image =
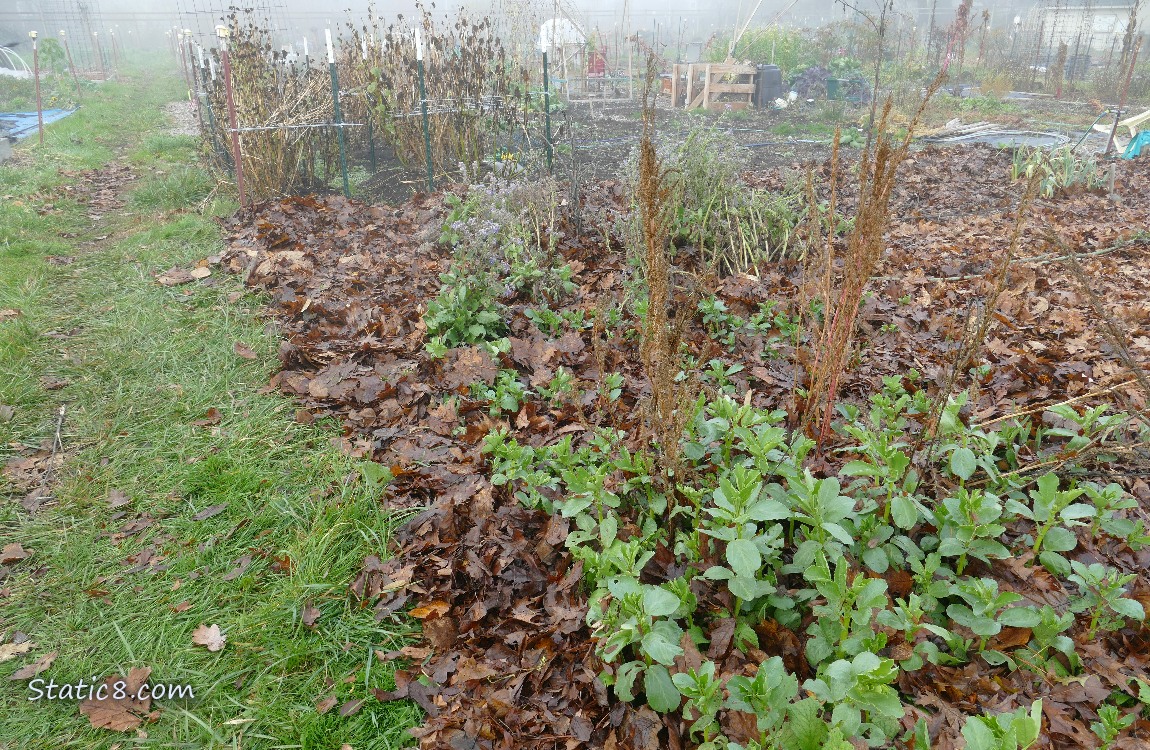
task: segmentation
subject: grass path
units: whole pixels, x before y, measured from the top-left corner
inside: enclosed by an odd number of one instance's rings
[[[390,748],[411,743],[405,730],[419,719],[409,704],[352,703],[392,684],[391,667],[373,656],[375,649],[391,650],[408,635],[405,622],[376,619],[347,592],[366,555],[382,553],[392,523],[357,462],[333,446],[334,425],[299,425],[290,400],[260,391],[274,367],[277,338],[258,315],[259,301],[240,294],[234,278],[167,288],[155,283],[155,273],[214,253],[221,242],[212,214],[232,209],[227,200],[209,198],[215,184],[197,164],[195,140],[167,135],[162,106],[183,94],[177,76],[138,72],[123,83],[106,85],[86,98],[83,110],[49,129],[47,147],[22,146],[15,165],[0,165],[0,312],[0,362],[0,407],[0,452],[0,463],[13,462],[0,483],[0,547],[15,544],[32,555],[0,567],[0,749],[144,747],[231,748]],[[75,684],[150,666],[152,683],[189,685],[195,699],[155,702],[156,719],[126,733],[92,728],[75,700],[31,700],[30,682],[8,677],[54,651],[57,655],[39,678]],[[138,178],[121,197],[124,206],[108,210],[77,201],[89,188],[83,178],[62,174],[114,164],[129,164]],[[62,434],[65,458],[52,485],[54,500],[30,514],[22,503],[55,431],[59,406],[67,405]],[[193,630],[217,624],[228,641],[218,653],[192,643]],[[306,604],[320,611],[313,628],[300,618]],[[236,341],[252,347],[254,360],[236,354]]]

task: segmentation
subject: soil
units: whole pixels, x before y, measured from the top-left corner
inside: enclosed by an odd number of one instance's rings
[[[650,394],[634,336],[600,341],[586,328],[549,338],[526,318],[527,299],[506,299],[511,349],[497,360],[480,347],[457,348],[438,361],[425,353],[422,314],[450,263],[450,251],[433,243],[445,211],[439,194],[394,207],[371,206],[341,198],[296,198],[256,205],[230,223],[229,248],[217,261],[265,293],[286,335],[273,385],[301,400],[308,420],[327,413],[344,422],[346,451],[388,465],[395,476],[386,502],[393,508],[425,508],[397,534],[395,558],[368,557],[349,590],[382,619],[406,610],[423,622],[424,643],[382,656],[408,660],[392,692],[377,692],[379,700],[410,698],[428,711],[418,734],[424,748],[690,747],[686,722],[616,700],[600,680],[579,584],[581,568],[562,547],[570,521],[523,507],[506,486],[493,486],[479,445],[490,431],[508,428],[521,444],[549,445],[569,435],[579,445],[600,425],[623,430],[630,451],[648,448],[641,403]],[[1135,376],[1150,360],[1150,284],[1145,263],[1150,207],[1138,199],[1150,176],[1150,159],[1116,164],[1114,193],[1075,191],[1033,203],[1022,216],[1021,237],[981,353],[989,369],[958,374],[958,386],[973,392],[961,418],[972,425],[1022,413],[1053,426],[1045,407],[1069,399],[1142,412],[1148,395]],[[856,354],[841,384],[841,400],[863,406],[885,377],[921,373],[915,384],[933,398],[945,388],[971,314],[989,296],[1017,221],[1022,185],[1008,179],[1010,155],[988,147],[922,150],[902,166],[892,201],[887,254],[860,312]],[[1137,697],[1132,677],[1150,675],[1145,628],[1136,625],[1090,640],[1081,621],[1072,631],[1086,668],[1080,684],[1046,685],[1029,673],[973,662],[903,673],[899,681],[909,723],[926,718],[935,748],[957,748],[965,715],[1010,709],[1042,697],[1047,718],[1038,748],[1093,748],[1089,724],[1114,690]],[[744,366],[730,380],[757,408],[786,410],[793,426],[796,386],[804,382],[803,348],[778,343],[777,331],[740,335],[732,350],[722,349],[693,314],[681,339],[699,362],[722,356]],[[632,270],[618,241],[574,232],[567,216],[560,248],[578,290],[555,307],[559,312],[588,314],[606,297],[619,301]],[[532,389],[548,382],[561,365],[592,395],[602,366],[624,375],[623,396],[607,409],[593,398],[550,402],[532,394],[515,414],[493,415],[468,385],[493,381],[500,368],[513,369]],[[747,317],[762,300],[793,301],[803,280],[802,263],[784,262],[724,279],[715,292],[731,312]],[[708,654],[728,676],[776,654],[804,675],[803,633],[780,627],[760,635],[762,650],[744,654],[720,637],[722,619],[699,619],[713,645]],[[973,562],[971,571],[1037,604],[1064,606],[1071,589],[1045,575],[1025,553],[992,566]],[[1116,463],[1083,465],[1105,481],[1118,481],[1141,502],[1128,517],[1150,521],[1146,450],[1137,444]],[[1118,538],[1080,534],[1076,557],[1140,574],[1150,563],[1150,549],[1128,547]],[[627,202],[620,181],[588,179],[581,194],[591,223],[606,227]],[[598,111],[587,120],[597,139],[632,137],[636,127],[625,111]],[[749,171],[751,184],[769,187],[786,183],[795,153],[763,152],[783,165]],[[844,164],[838,188],[841,209],[850,216],[858,188]],[[816,470],[833,476],[848,457],[829,446]],[[1141,725],[1114,747],[1142,747],[1148,728]],[[654,583],[671,575],[657,556],[643,572]],[[749,737],[733,715],[723,716],[723,731],[733,738]],[[953,492],[930,466],[922,467],[934,493]],[[818,189],[828,190],[833,176],[825,163],[816,167]],[[1150,602],[1150,587],[1140,576],[1130,595]],[[1078,275],[1064,260],[1069,248],[1081,253]],[[1033,454],[1025,462],[1044,467],[1051,456]],[[888,581],[892,592],[906,589],[897,572]]]

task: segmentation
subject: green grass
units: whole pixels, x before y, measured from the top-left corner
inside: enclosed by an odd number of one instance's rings
[[[79,113],[49,128],[47,147],[23,146],[17,164],[0,170],[0,242],[0,309],[18,309],[21,316],[0,324],[0,403],[16,407],[13,419],[0,423],[0,462],[52,435],[57,406],[68,404],[63,433],[67,459],[55,490],[57,502],[30,516],[17,502],[22,495],[0,478],[0,539],[36,551],[0,583],[0,644],[20,630],[38,645],[28,654],[0,663],[0,748],[190,747],[195,748],[391,748],[412,743],[405,730],[420,719],[413,704],[368,702],[352,717],[317,713],[315,701],[332,694],[342,703],[392,686],[392,668],[372,655],[401,646],[411,627],[395,618],[379,622],[347,592],[366,555],[383,553],[397,518],[382,509],[377,490],[361,480],[363,464],[333,446],[334,426],[304,426],[293,420],[296,404],[279,395],[258,393],[274,370],[277,339],[260,318],[258,299],[230,300],[239,283],[218,273],[207,283],[165,289],[153,280],[156,272],[219,252],[221,239],[212,214],[231,209],[228,198],[210,198],[217,181],[190,167],[198,147],[189,139],[163,135],[162,104],[181,95],[176,75],[139,75],[100,88]],[[59,655],[42,677],[68,683],[151,666],[152,681],[192,685],[194,701],[161,701],[159,720],[144,727],[147,737],[90,728],[76,701],[29,701],[27,682],[6,679],[15,669],[52,650]],[[114,158],[133,164],[142,177],[124,206],[95,224],[64,187],[75,180],[59,171],[98,168]],[[192,644],[191,633],[199,624],[219,624],[228,643],[218,654]],[[133,573],[128,558],[150,548],[160,565]],[[308,601],[322,612],[314,630],[301,624],[300,610]],[[106,501],[113,488],[128,494],[131,504],[113,511]],[[143,516],[154,520],[136,535],[122,535],[124,525]],[[259,355],[251,362],[234,354],[233,343],[243,340]],[[222,503],[226,510],[201,522],[192,518],[198,511]],[[223,414],[217,425],[194,425],[213,407]],[[68,381],[61,390],[44,390],[41,375]],[[49,255],[70,255],[71,264],[51,264]],[[236,561],[250,554],[251,565],[238,573]]]

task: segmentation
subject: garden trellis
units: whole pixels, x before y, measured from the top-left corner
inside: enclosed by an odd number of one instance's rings
[[[209,43],[191,26],[175,32],[178,44],[173,51],[182,65],[199,114],[204,139],[220,166],[232,171],[244,185],[243,200],[330,189],[334,178],[348,195],[356,185],[377,175],[380,147],[404,169],[421,168],[428,190],[443,176],[459,174],[467,181],[483,173],[552,169],[555,151],[549,124],[557,101],[555,85],[548,79],[547,54],[538,49],[530,58],[511,60],[490,18],[473,19],[464,12],[443,24],[422,9],[415,19],[398,19],[387,27],[374,17],[358,27],[349,23],[341,34],[329,27],[323,30],[327,71],[318,67],[307,35],[280,31],[265,13],[234,13],[226,18],[226,46],[218,35]]]

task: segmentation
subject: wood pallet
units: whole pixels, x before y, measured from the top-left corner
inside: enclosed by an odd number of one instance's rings
[[[725,109],[742,110],[751,108],[756,87],[754,77],[757,72],[755,66],[723,63],[674,64],[671,81],[671,97],[673,106],[688,109]]]

